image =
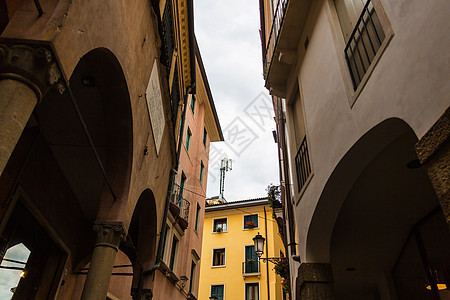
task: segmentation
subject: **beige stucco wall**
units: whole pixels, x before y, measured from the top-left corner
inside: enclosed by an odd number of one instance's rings
[[[302,198],[295,208],[299,233],[299,244],[300,256],[304,262],[312,259],[306,251],[309,226],[319,198],[330,175],[342,157],[365,133],[384,120],[394,117],[402,119],[409,125],[419,138],[429,129],[450,104],[448,79],[450,75],[448,52],[450,41],[443,33],[449,31],[450,24],[448,18],[450,8],[445,0],[437,1],[431,3],[418,0],[408,1],[381,1],[392,28],[394,34],[365,86],[352,106],[354,94],[346,88],[349,77],[343,58],[343,40],[335,14],[333,0],[315,1],[311,9],[304,34],[299,43],[298,62],[290,77],[290,85],[297,80],[302,94],[306,126],[314,175]],[[303,43],[307,34],[309,38],[309,46],[304,56]],[[291,166],[295,168],[293,159],[296,154],[291,152]],[[331,217],[338,212],[330,212]],[[326,260],[326,255],[319,258]],[[300,196],[296,194],[297,201]]]

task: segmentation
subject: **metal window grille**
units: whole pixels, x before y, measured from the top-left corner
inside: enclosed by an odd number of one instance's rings
[[[311,166],[310,164],[308,148],[306,136],[305,136],[301,144],[295,157],[295,162],[297,175],[297,179],[298,191],[300,192],[303,187],[305,184],[308,178],[311,173]]]
[[[367,71],[382,43],[385,37],[385,34],[381,26],[381,24],[377,14],[370,0],[368,0],[365,5],[344,50],[345,56],[352,80],[354,90],[356,90],[364,75]]]

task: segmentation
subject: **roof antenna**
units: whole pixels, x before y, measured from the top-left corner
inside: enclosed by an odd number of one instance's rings
[[[232,160],[230,159],[224,158],[221,160],[220,169],[220,188],[219,199],[219,203],[224,203],[224,196],[223,198],[224,193],[225,173],[225,172],[233,170],[232,169]]]

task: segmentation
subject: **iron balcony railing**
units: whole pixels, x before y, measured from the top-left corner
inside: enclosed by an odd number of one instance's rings
[[[247,261],[242,263],[242,272],[243,276],[256,276],[260,274],[260,261],[256,260],[252,261],[248,261],[247,259]]]
[[[347,64],[349,68],[354,90],[356,90],[364,75],[367,71],[382,43],[385,37],[380,21],[371,1],[368,0],[365,5],[352,33],[348,41],[344,51]]]
[[[187,222],[188,222],[189,214],[190,203],[184,198],[183,197],[183,189],[178,185],[174,185],[171,195],[170,200],[173,204],[179,208],[179,214],[180,218],[181,218]]]
[[[295,157],[295,161],[297,176],[298,192],[300,192],[305,184],[308,178],[311,173],[311,166],[309,156],[307,141],[306,136],[305,136],[301,144]]]
[[[278,0],[273,20],[272,21],[272,25],[267,44],[263,62],[264,66],[264,75],[265,79],[266,79],[270,70],[272,59],[277,45],[279,33],[282,26],[287,6],[289,0]]]

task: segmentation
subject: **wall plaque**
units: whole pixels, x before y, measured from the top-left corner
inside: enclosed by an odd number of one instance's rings
[[[155,144],[156,148],[156,153],[158,156],[164,131],[165,125],[165,120],[163,103],[159,74],[159,64],[157,59],[155,59],[150,78],[146,91],[146,99],[149,116]]]

